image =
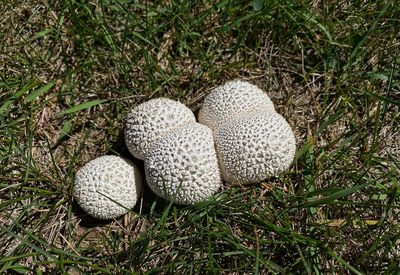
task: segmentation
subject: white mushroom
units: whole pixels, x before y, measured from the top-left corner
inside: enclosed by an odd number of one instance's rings
[[[95,218],[104,219],[112,219],[124,214],[135,205],[139,197],[141,190],[142,182],[139,170],[132,162],[123,158],[116,156],[107,155],[95,159],[89,162],[78,171],[75,178],[74,195],[78,203],[83,210]]]
[[[209,198],[218,190],[221,185],[221,179],[211,129],[203,125],[196,123],[192,123],[185,126],[174,129],[154,143],[147,155],[145,161],[145,168],[147,181],[152,190],[158,195],[179,204],[194,204]]]
[[[288,169],[294,158],[296,149],[295,138],[290,126],[282,116],[275,112],[264,111],[264,112],[253,113],[243,116],[236,120],[223,124],[215,130],[215,140],[220,167],[223,179],[228,182],[240,182],[244,183],[257,182],[276,175]]]
[[[125,141],[128,148],[132,155],[139,159],[144,159],[148,150],[152,144],[154,142],[164,134],[173,129],[188,123],[192,123],[196,121],[195,117],[191,110],[182,103],[165,98],[156,98],[148,101],[135,107],[128,116],[127,119],[125,129]]]
[[[265,111],[275,111],[274,106],[268,95],[256,86],[247,82],[239,80],[230,81],[214,89],[210,94],[206,96],[198,115],[199,122],[213,129],[226,122],[237,118],[242,115],[264,110]]]

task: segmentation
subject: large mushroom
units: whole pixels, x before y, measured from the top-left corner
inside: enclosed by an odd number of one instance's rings
[[[228,182],[237,182],[248,183],[261,181],[269,177],[278,175],[288,169],[294,157],[296,148],[294,135],[289,125],[283,117],[277,113],[265,111],[243,116],[236,120],[223,124],[215,130],[215,139],[220,166],[223,179]]]
[[[168,132],[168,133],[154,143],[147,153],[145,160],[145,168],[147,183],[156,194],[168,200],[173,201],[178,204],[183,204],[190,205],[207,199],[213,195],[221,186],[221,178],[211,129],[203,125],[196,123],[191,123]]]
[[[78,203],[83,210],[92,216],[99,219],[110,219],[115,218],[124,214],[134,207],[139,197],[142,186],[142,181],[140,173],[137,167],[129,160],[117,156],[107,155],[92,160],[78,170],[75,178],[74,191],[74,195]]]
[[[189,123],[194,123],[196,120],[194,115],[191,110],[181,103],[167,98],[159,98],[150,100],[135,107],[128,115],[125,127],[125,140],[127,147],[134,157],[144,160],[147,154],[148,150],[155,141],[163,136],[164,134],[173,129]]]

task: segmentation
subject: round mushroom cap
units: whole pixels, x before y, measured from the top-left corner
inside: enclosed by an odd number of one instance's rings
[[[276,176],[289,168],[294,158],[296,149],[295,138],[291,128],[287,122],[282,116],[275,112],[264,112],[266,111],[244,116],[238,119],[224,124],[217,128],[215,132],[215,140],[220,166],[222,176],[225,181],[230,182],[251,183],[260,181],[272,176]]]
[[[248,82],[237,80],[230,81],[216,88],[209,94],[205,98],[198,116],[199,122],[215,130],[220,125],[226,122],[237,118],[243,115],[259,111],[268,111],[275,112],[274,106],[268,95],[256,86]]]
[[[183,204],[190,205],[207,199],[217,192],[221,185],[221,180],[215,148],[211,129],[203,125],[197,123],[193,123],[173,130],[153,144],[145,160],[145,167],[146,177],[148,184],[155,193],[161,197],[179,204]]]
[[[144,159],[151,145],[165,133],[177,127],[184,125],[188,123],[192,123],[196,121],[195,117],[192,111],[182,103],[165,98],[156,98],[148,101],[135,107],[128,115],[125,127],[125,140],[127,147],[132,155],[139,159]]]
[[[74,188],[74,195],[78,203],[83,210],[92,216],[99,219],[110,219],[115,218],[124,214],[130,209],[135,206],[140,194],[142,186],[142,182],[139,170],[131,161],[117,156],[106,155],[92,160],[82,167],[76,174]]]

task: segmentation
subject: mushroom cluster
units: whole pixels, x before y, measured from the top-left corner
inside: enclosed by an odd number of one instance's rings
[[[269,96],[256,86],[245,81],[235,80],[215,88],[205,99],[199,113],[197,123],[194,113],[182,103],[165,98],[152,99],[137,106],[128,114],[125,127],[125,143],[133,156],[144,161],[146,181],[156,195],[179,204],[194,204],[209,198],[218,191],[223,181],[246,183],[260,181],[279,174],[288,169],[293,160],[296,148],[294,135],[289,125],[283,117],[277,113]],[[115,218],[129,211],[137,203],[142,187],[142,181],[139,170],[131,161],[115,156],[103,156],[89,162],[78,171],[75,178],[74,195],[82,209],[96,218],[105,219]]]
[[[208,198],[216,192],[221,185],[221,181],[218,163],[211,130],[203,125],[197,123],[193,112],[183,104],[179,102],[164,98],[157,98],[144,103],[134,108],[128,116],[125,129],[125,139],[130,152],[135,156],[144,160],[147,183],[154,192],[161,197],[179,204],[194,204]]]
[[[277,175],[288,169],[294,157],[296,149],[295,137],[290,126],[283,117],[276,112],[273,104],[269,96],[256,86],[240,80],[235,80],[218,87],[207,96],[199,112],[199,122],[213,129],[219,163],[223,179],[228,182],[252,183]]]

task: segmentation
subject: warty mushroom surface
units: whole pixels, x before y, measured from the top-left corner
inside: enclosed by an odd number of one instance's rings
[[[142,187],[142,179],[139,170],[131,161],[118,156],[106,155],[90,161],[77,171],[74,186],[74,195],[80,207],[86,212],[92,216],[99,219],[110,219],[115,218],[124,214],[134,207],[139,198]]]

